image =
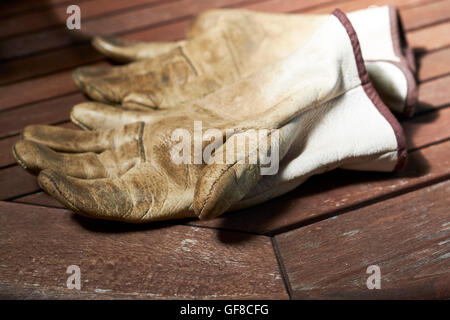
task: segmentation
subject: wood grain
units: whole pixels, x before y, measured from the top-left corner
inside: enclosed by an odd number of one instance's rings
[[[448,299],[450,295],[450,196],[450,180],[355,211],[302,228],[276,236],[275,240],[280,258],[286,272],[293,299],[346,299],[350,298],[385,299]],[[381,273],[381,289],[369,290],[366,285],[367,278],[371,275],[365,272],[370,264],[379,266]]]
[[[436,112],[432,112],[407,120],[402,123],[406,138],[407,138],[407,144],[410,150],[423,147],[424,146],[450,139],[450,108],[446,108]]]
[[[270,239],[262,236],[251,236],[234,232],[219,232],[215,230],[165,224],[155,224],[151,226],[134,226],[77,218],[65,210],[0,202],[0,298],[38,298],[43,299],[80,298],[187,299],[282,299],[288,297],[281,277]],[[81,272],[81,291],[69,290],[66,286],[67,277],[66,270],[69,265],[79,265]]]
[[[70,112],[74,105],[82,102],[89,101],[87,97],[80,92],[75,93],[34,104],[8,110],[1,113],[0,122],[0,138],[17,134],[22,131],[25,126],[33,124],[54,124],[69,120]]]
[[[79,90],[75,85],[72,79],[72,70],[69,70],[37,78],[27,80],[10,85],[0,86],[0,111],[13,108],[13,107],[36,102],[66,94],[75,92]],[[41,85],[45,82],[45,86]]]
[[[42,29],[57,26],[62,26],[66,25],[66,20],[69,15],[66,12],[68,5],[62,6],[57,6],[51,7],[46,10],[41,10],[20,15],[16,15],[0,20],[0,38],[8,37],[29,32],[34,33]],[[78,5],[82,14],[82,21],[90,20],[95,17],[116,12],[122,10],[138,9],[144,6],[150,6],[162,0],[130,0],[126,1],[116,0],[97,0],[95,1],[78,2],[73,4]],[[176,1],[174,0],[163,0],[165,2]]]
[[[0,3],[0,17],[8,17],[12,15],[16,16],[24,13],[43,10],[47,10],[52,8],[72,2],[71,0],[52,0],[40,1],[18,0],[5,0]],[[77,3],[80,3],[88,0],[77,0]]]
[[[418,88],[418,104],[416,108],[416,114],[426,111],[432,110],[436,108],[447,106],[450,104],[450,90],[447,89],[450,88],[450,76],[447,76],[425,82],[421,83]]]
[[[421,29],[415,30],[416,31],[407,32],[406,36],[409,44],[415,48],[419,48],[426,51],[436,50],[442,48],[450,46],[450,40],[448,35],[450,34],[450,21],[449,21]],[[429,40],[432,39],[432,41]]]
[[[419,6],[402,10],[401,15],[405,30],[410,30],[422,28],[428,25],[439,23],[450,19],[450,0],[445,0],[441,1],[437,1],[429,3]]]
[[[419,58],[418,79],[421,81],[429,80],[431,79],[450,74],[450,48],[444,49],[429,53],[424,55],[423,57]]]

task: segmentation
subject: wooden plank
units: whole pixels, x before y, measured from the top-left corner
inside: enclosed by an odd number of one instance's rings
[[[52,0],[40,1],[18,0],[5,0],[0,3],[0,17],[8,17],[12,15],[18,16],[17,15],[32,11],[46,10],[46,9],[55,7],[55,6],[67,4],[73,2],[70,0]],[[85,1],[93,1],[91,0],[78,0],[77,3]]]
[[[450,298],[450,199],[450,180],[355,211],[276,236],[275,240],[279,256],[286,272],[292,298],[297,299],[346,299],[350,298],[377,299],[428,299],[432,298],[445,299]],[[380,270],[380,289],[368,290],[366,283],[370,274],[365,273],[370,265],[377,265]]]
[[[425,0],[425,1],[420,0],[416,1],[403,0],[399,1],[385,0],[351,0],[332,4],[312,9],[307,11],[311,13],[328,14],[332,12],[336,7],[346,12],[364,9],[373,6],[395,5],[399,9],[404,25],[404,29],[408,30],[416,28],[419,26],[425,26],[428,24],[446,20],[449,14],[443,10],[437,14],[435,9],[436,5],[432,5],[438,2]]]
[[[6,138],[0,140],[0,168],[5,166],[9,166],[10,165],[15,164],[15,162],[11,153],[12,147],[14,143],[18,140],[18,136],[14,136]]]
[[[0,20],[0,38],[8,37],[29,32],[34,32],[47,28],[58,26],[65,26],[68,15],[66,11],[69,4],[62,6],[53,6],[47,9],[8,17]],[[116,0],[98,0],[94,1],[89,1],[75,4],[79,6],[81,12],[82,22],[105,14],[110,14],[121,10],[142,8],[144,6],[151,6],[162,0],[130,0],[126,1]],[[163,0],[167,2],[176,0]]]
[[[409,32],[407,32],[406,36],[409,44],[413,47],[422,51],[428,51],[435,50],[446,47],[450,46],[450,37],[448,36],[450,33],[450,21],[420,29]]]
[[[450,48],[444,49],[429,53],[419,58],[418,61],[419,66],[418,71],[418,78],[420,81],[424,81],[446,75],[450,74]]]
[[[1,185],[0,194],[0,200],[5,200],[10,198],[15,197],[19,194],[25,194],[29,193],[34,192],[39,189],[35,176],[31,175],[19,166],[15,165],[15,166],[10,167],[0,170],[0,187]],[[10,152],[12,150],[7,150]]]
[[[450,139],[450,108],[443,109],[438,112],[430,112],[403,122],[402,124],[405,134],[407,140],[407,144],[410,150],[418,148],[445,140]]]
[[[38,78],[31,79],[17,83],[0,87],[0,110],[9,109],[13,107],[36,102],[66,94],[75,92],[79,90],[75,85],[72,79],[72,70],[61,72]]]
[[[425,26],[442,22],[447,21],[450,17],[450,0],[443,0],[429,3],[421,6],[405,9],[401,11],[401,15],[405,30],[411,30],[425,27]]]
[[[19,108],[10,109],[1,113],[0,122],[0,137],[15,135],[22,131],[25,126],[33,124],[54,124],[69,120],[70,112],[74,105],[83,102],[89,101],[83,93],[79,92],[76,93],[30,105]]]
[[[418,104],[416,110],[416,114],[422,112],[449,105],[450,103],[450,90],[447,89],[450,87],[450,76],[444,77],[425,82],[420,84],[418,89]]]
[[[166,224],[157,224],[136,226],[75,217],[69,211],[1,202],[0,211],[0,298],[85,298],[200,299],[288,299],[271,243],[268,237]],[[68,275],[66,271],[69,265],[78,265],[81,272],[81,290],[69,290],[66,286]]]
[[[230,230],[236,230],[271,235],[296,228],[316,220],[335,215],[381,200],[387,197],[406,192],[424,185],[450,177],[450,142],[445,142],[410,153],[407,165],[403,172],[398,174],[388,173],[348,171],[337,170],[313,177],[297,188],[289,193],[258,206],[232,213],[229,213],[210,221],[192,221],[188,223],[197,226],[206,226]]]
[[[50,207],[59,208],[64,208],[64,206],[55,199],[50,196],[44,192],[42,191],[38,191],[38,192],[21,197],[13,200],[13,202],[34,205]]]
[[[104,58],[100,53],[93,49],[90,45],[85,44],[72,47],[68,49],[54,50],[35,56],[28,57],[17,60],[13,60],[2,64],[0,64],[0,85],[4,85],[29,78],[50,74],[58,71],[70,69],[73,71],[73,68],[83,64],[88,64],[102,60]]]

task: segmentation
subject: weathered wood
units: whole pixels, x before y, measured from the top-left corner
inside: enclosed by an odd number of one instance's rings
[[[420,81],[424,81],[444,75],[450,74],[450,48],[447,48],[440,50],[426,54],[418,59],[419,68],[418,69],[418,77]]]
[[[450,90],[447,89],[450,88],[450,76],[444,77],[421,83],[418,89],[418,104],[416,108],[416,113],[419,113],[441,107],[446,106],[450,104]]]
[[[66,94],[75,92],[79,90],[75,85],[72,79],[72,70],[65,71],[38,78],[31,79],[9,85],[1,86],[0,89],[0,111],[25,104],[33,103]]]
[[[266,237],[185,226],[175,226],[168,224],[159,224],[135,226],[80,218],[65,210],[0,202],[0,298],[90,298],[193,299],[281,299],[288,298],[279,270],[270,239]],[[70,265],[79,265],[81,273],[81,290],[67,289],[66,282],[69,275],[65,272]]]
[[[35,32],[45,28],[57,26],[65,26],[68,15],[66,12],[67,8],[70,4],[63,6],[55,6],[51,7],[46,10],[41,10],[20,15],[14,15],[0,20],[0,38],[7,37],[29,32]],[[97,0],[95,1],[77,2],[76,5],[78,5],[82,14],[82,21],[106,14],[110,14],[122,10],[138,9],[144,6],[151,6],[162,0],[130,0],[126,1],[116,0]],[[176,0],[163,0],[165,2],[174,1]]]
[[[315,220],[334,215],[359,207],[382,200],[395,194],[403,193],[425,184],[429,184],[450,177],[450,141],[419,150],[411,153],[406,168],[401,174],[347,171],[337,170],[311,178],[296,189],[287,194],[261,205],[237,212],[229,213],[210,221],[204,221],[192,220],[189,224],[199,226],[206,226],[225,229],[236,230],[265,234],[274,234],[293,229]]]
[[[80,92],[69,95],[18,108],[16,108],[2,112],[0,119],[0,137],[9,136],[19,133],[25,126],[33,124],[54,124],[69,120],[70,110],[77,104],[89,100]]]
[[[14,199],[14,201],[12,202],[21,203],[35,205],[42,206],[58,208],[64,208],[64,206],[55,199],[50,196],[44,192],[42,191],[38,191],[38,192],[21,197]]]
[[[88,101],[88,99],[81,93],[76,93],[65,96],[18,108],[8,110],[2,113],[2,118],[0,118],[0,137],[15,135],[19,134],[27,125],[36,124],[64,124],[69,121],[70,112],[74,105]],[[75,126],[73,127],[79,129],[79,127]]]
[[[420,148],[427,145],[450,139],[450,108],[443,109],[438,112],[430,112],[402,122],[403,127],[407,141],[408,149],[413,149]]]
[[[12,156],[11,151],[13,144],[18,140],[18,136],[11,136],[13,137],[3,138],[5,139],[0,139],[0,168],[2,167],[11,165],[15,163],[15,162]]]
[[[450,17],[450,0],[443,0],[429,3],[419,6],[402,10],[401,15],[405,30],[411,30],[421,28],[428,25],[434,24],[448,20]]]
[[[35,177],[27,172],[19,166],[15,165],[15,166],[10,167],[0,170],[0,200],[4,200],[21,195],[29,193],[34,192],[39,189],[37,182]],[[11,150],[8,151],[11,152]]]
[[[4,17],[21,14],[27,12],[33,11],[44,10],[55,7],[59,5],[63,5],[65,3],[71,3],[71,1],[65,0],[52,0],[40,1],[18,0],[5,0],[0,3],[0,17]],[[83,2],[87,0],[78,0],[77,3]]]
[[[411,299],[450,298],[450,196],[450,180],[375,204],[371,206],[276,236],[275,240],[280,258],[286,272],[292,298],[297,299],[315,299],[379,298]],[[381,273],[381,289],[368,289],[366,283],[369,276],[366,271],[370,265],[379,266]]]
[[[450,45],[450,40],[448,35],[450,34],[450,22],[445,22],[439,24],[416,30],[409,32],[407,32],[406,36],[408,41],[414,48],[427,51],[435,50],[446,47]],[[432,41],[429,40],[432,39]]]

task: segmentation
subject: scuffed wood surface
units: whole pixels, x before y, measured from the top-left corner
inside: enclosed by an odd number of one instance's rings
[[[356,298],[420,299],[429,298],[448,298],[450,294],[450,182],[446,181],[417,191],[330,219],[286,233],[278,235],[275,238],[290,286],[292,297],[296,299],[327,298],[335,299]],[[365,272],[371,264],[379,266],[381,273],[381,289],[368,290],[366,282],[369,275]]]
[[[164,298],[181,299],[185,298],[208,299],[281,299],[288,298],[277,264],[270,238],[187,226],[173,226],[166,224],[157,224],[142,226],[127,225],[74,217],[71,211],[0,202],[0,297],[31,298]],[[69,275],[66,271],[69,265],[78,265],[81,270],[81,291],[67,289],[66,282]]]

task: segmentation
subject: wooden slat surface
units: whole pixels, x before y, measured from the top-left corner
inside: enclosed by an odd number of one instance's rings
[[[275,239],[290,286],[292,298],[331,298],[335,299],[350,298],[413,298],[417,299],[434,298],[447,298],[450,294],[450,216],[449,212],[450,202],[450,180],[423,189],[327,220],[283,234],[277,235]],[[370,265],[378,265],[381,272],[381,290],[369,290],[365,284],[370,275],[365,272]]]
[[[14,296],[18,298],[138,298],[149,299],[153,298],[242,299],[280,299],[288,297],[276,261],[270,238],[229,232],[217,233],[213,230],[183,226],[166,226],[159,224],[152,226],[140,227],[76,218],[67,210],[53,209],[0,202],[0,242],[2,246],[0,253],[0,297]],[[81,291],[69,290],[66,286],[67,277],[66,270],[69,265],[79,265],[81,272]]]
[[[34,32],[51,27],[64,25],[68,16],[66,12],[67,6],[58,6],[35,12],[27,13],[20,15],[7,18],[0,20],[0,39],[29,32]],[[79,6],[83,21],[106,14],[111,14],[126,9],[128,10],[133,9],[142,8],[142,6],[150,6],[163,1],[159,0],[130,0],[126,1],[116,0],[98,0],[73,3]],[[162,0],[165,2],[176,1],[174,0]]]
[[[0,229],[0,296],[20,298],[278,298],[288,298],[283,278],[292,298],[450,298],[449,263],[448,207],[450,142],[450,68],[450,0],[326,0],[304,1],[272,0],[223,0],[207,1],[187,0],[77,1],[82,11],[82,32],[70,32],[65,29],[65,8],[72,2],[64,0],[27,1],[17,0],[0,4],[0,120],[0,201]],[[338,170],[312,178],[290,193],[263,205],[224,216],[212,221],[183,220],[162,224],[134,226],[88,220],[76,217],[54,200],[40,191],[35,179],[15,164],[10,151],[22,128],[28,124],[43,123],[75,128],[68,120],[72,105],[87,100],[72,83],[71,75],[74,68],[87,64],[106,65],[111,64],[89,45],[91,35],[102,33],[123,35],[131,39],[154,41],[170,41],[182,38],[192,16],[204,9],[216,7],[239,7],[266,12],[329,13],[337,7],[347,11],[394,3],[399,8],[410,45],[414,48],[418,66],[419,102],[415,118],[400,119],[408,139],[409,161],[404,172],[399,174],[356,172]],[[81,292],[65,289],[66,265],[78,263],[89,271]],[[383,290],[366,290],[365,263],[381,264]]]

